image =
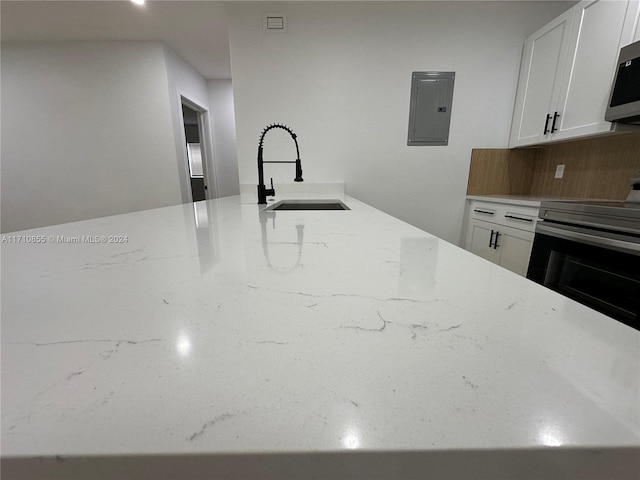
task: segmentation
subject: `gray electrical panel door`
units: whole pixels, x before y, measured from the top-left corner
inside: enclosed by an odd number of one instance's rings
[[[409,128],[407,144],[411,146],[438,145],[448,145],[455,72],[413,72],[412,77]]]

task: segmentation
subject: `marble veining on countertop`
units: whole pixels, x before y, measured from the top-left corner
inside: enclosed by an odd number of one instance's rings
[[[283,454],[301,452],[398,452],[497,451],[531,449],[636,448],[640,445],[638,332],[343,194],[350,211],[265,211],[246,195],[12,233],[32,240],[2,244],[2,457],[6,459],[128,458],[171,455]]]

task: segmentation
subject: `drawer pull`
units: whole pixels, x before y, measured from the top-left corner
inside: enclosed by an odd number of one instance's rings
[[[474,212],[481,213],[485,214],[494,215],[495,212],[491,211],[484,210],[478,209],[474,209]]]
[[[509,218],[524,221],[531,222],[534,220],[530,218],[528,218],[520,217],[512,215],[507,214],[506,213],[505,218]]]

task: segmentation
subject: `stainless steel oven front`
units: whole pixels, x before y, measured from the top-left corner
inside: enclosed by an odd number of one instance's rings
[[[622,202],[598,202],[586,203],[564,202],[543,202],[540,211],[540,220],[537,225],[527,277],[532,280],[603,313],[640,331],[640,205],[626,204]]]

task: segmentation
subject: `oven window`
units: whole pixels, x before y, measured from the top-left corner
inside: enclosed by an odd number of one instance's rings
[[[616,317],[620,317],[630,321],[635,320],[638,297],[640,290],[640,280],[624,273],[613,271],[606,265],[595,260],[587,259],[564,253],[553,251],[550,256],[545,285],[567,296],[598,309],[604,310]]]
[[[640,331],[640,255],[636,255],[548,235],[537,233],[534,240],[527,277],[532,280],[603,313]]]

